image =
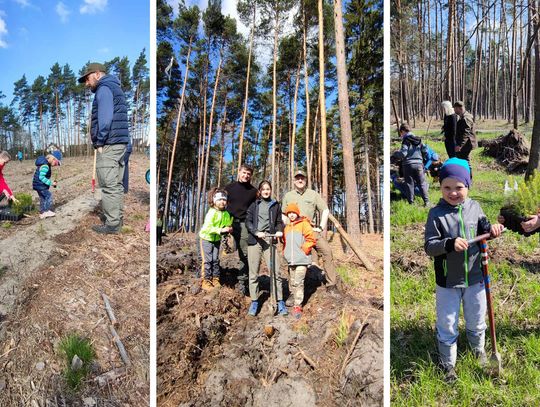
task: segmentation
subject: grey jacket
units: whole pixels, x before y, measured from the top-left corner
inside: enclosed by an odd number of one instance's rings
[[[455,252],[454,245],[457,236],[468,240],[490,231],[491,226],[477,201],[466,199],[464,203],[453,207],[442,198],[437,205],[430,210],[425,229],[425,250],[428,255],[434,257],[434,264],[437,285],[448,288],[461,288],[476,284],[483,279],[481,265],[480,247],[478,243],[472,245],[463,252]]]
[[[411,133],[409,133],[404,136],[401,148],[397,154],[403,159],[402,165],[418,165],[423,166],[424,156],[427,155],[427,150],[426,146],[422,144],[422,142],[420,138]]]

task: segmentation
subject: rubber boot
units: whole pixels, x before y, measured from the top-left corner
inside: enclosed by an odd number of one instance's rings
[[[280,301],[278,301],[278,315],[282,316],[286,316],[288,315],[288,311],[284,301],[282,300]]]
[[[257,313],[258,309],[258,301],[252,301],[248,311],[248,315],[251,316],[255,317]]]

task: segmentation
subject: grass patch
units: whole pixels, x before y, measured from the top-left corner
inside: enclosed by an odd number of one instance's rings
[[[2,228],[5,229],[9,229],[13,226],[12,222],[8,221],[4,221],[6,222],[2,222]]]
[[[540,405],[540,273],[533,272],[540,270],[540,249],[538,235],[527,238],[512,232],[507,232],[499,239],[489,242],[491,254],[489,269],[491,276],[498,345],[503,361],[504,381],[498,381],[491,378],[480,368],[468,345],[463,317],[459,321],[458,356],[456,368],[459,380],[451,386],[445,383],[443,374],[438,367],[437,343],[435,328],[435,278],[432,258],[428,261],[423,249],[423,232],[428,210],[422,207],[419,197],[412,206],[405,201],[391,201],[391,251],[393,261],[390,272],[391,310],[391,406],[525,406]],[[480,147],[471,153],[473,179],[469,197],[478,201],[490,222],[495,223],[499,212],[505,203],[504,182],[511,177],[492,158],[484,156]],[[442,138],[433,126],[428,134],[422,130],[414,132],[446,159]],[[430,180],[429,197],[434,204],[441,198],[439,186]],[[491,130],[477,134],[479,139],[492,139],[508,130]],[[486,330],[486,351],[490,354],[489,330]],[[393,142],[393,148],[399,148],[399,143]],[[512,176],[519,181],[522,176]]]
[[[70,334],[61,341],[59,345],[59,350],[66,362],[67,366],[63,373],[66,381],[70,389],[74,390],[78,390],[86,376],[88,375],[91,363],[94,361],[96,355],[92,345],[89,339],[83,338],[76,334]],[[82,366],[77,369],[73,369],[72,362],[75,355],[82,361]]]
[[[13,196],[19,201],[16,203],[12,201],[11,208],[11,212],[17,215],[21,215],[30,211],[33,209],[33,204],[32,195],[27,193],[17,193]]]
[[[341,265],[336,268],[336,270],[338,274],[346,285],[352,287],[356,287],[359,283],[359,275],[358,270],[345,265]]]
[[[129,226],[122,226],[120,232],[120,233],[125,234],[130,234],[134,232],[133,228]]]
[[[338,347],[342,347],[345,343],[349,335],[350,329],[352,322],[351,315],[347,313],[343,310],[338,324],[336,330],[334,337],[334,341]]]

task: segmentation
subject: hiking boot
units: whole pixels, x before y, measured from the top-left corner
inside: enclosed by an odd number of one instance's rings
[[[282,299],[280,302],[279,300],[277,305],[278,311],[278,315],[282,316],[286,316],[288,315],[288,311],[284,301]]]
[[[212,283],[213,287],[217,288],[221,288],[221,283],[220,285],[219,277],[213,277],[212,279]]]
[[[487,357],[486,351],[482,349],[482,350],[473,350],[475,358],[477,359],[480,366],[481,367],[486,367],[488,362]]]
[[[203,279],[202,283],[201,288],[206,291],[209,291],[213,290],[214,287],[211,280],[207,279]]]
[[[449,368],[445,368],[444,373],[445,371],[445,377],[444,379],[446,383],[451,384],[457,381],[458,377],[454,368],[455,367],[447,367]]]
[[[96,225],[91,228],[96,232],[100,234],[118,234],[120,231],[120,226],[114,227],[106,225]]]
[[[250,316],[255,317],[257,313],[258,309],[258,301],[252,301],[248,311],[248,316]]]
[[[292,316],[296,319],[300,319],[302,315],[302,307],[300,306],[295,306],[293,307]]]
[[[290,307],[294,306],[294,296],[292,293],[287,299],[285,302],[285,305],[288,307]]]

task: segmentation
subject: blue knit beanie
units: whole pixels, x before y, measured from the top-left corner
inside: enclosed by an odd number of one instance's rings
[[[445,161],[441,168],[439,176],[439,181],[442,182],[446,178],[452,178],[457,180],[461,182],[469,189],[471,182],[470,167],[467,161],[459,158],[454,157]]]

